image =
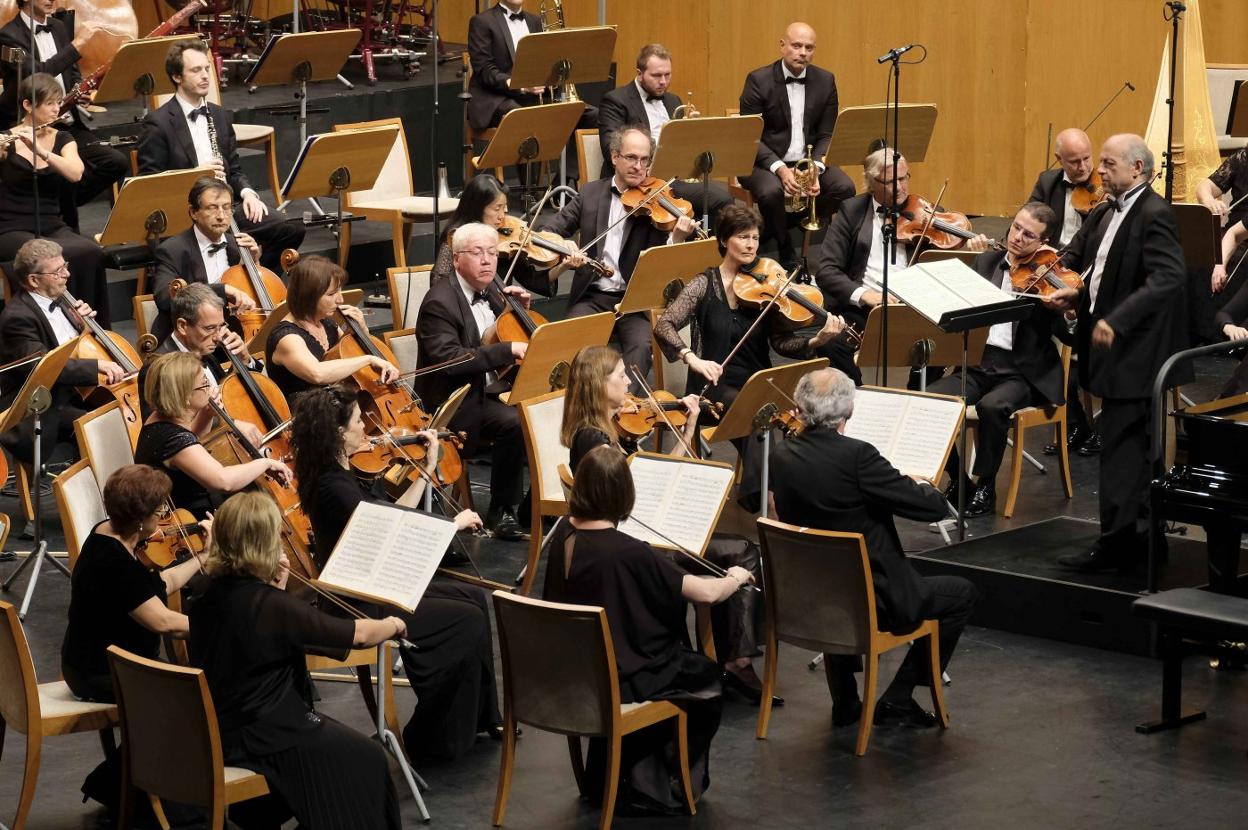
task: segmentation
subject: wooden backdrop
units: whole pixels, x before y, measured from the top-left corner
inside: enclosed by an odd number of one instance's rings
[[[607,0],[607,21],[619,29],[615,58],[622,80],[630,78],[636,53],[647,42],[662,41],[674,54],[673,90],[685,97],[690,91],[702,112],[713,115],[736,105],[746,72],[778,58],[778,38],[789,21],[804,19],[819,32],[815,62],[836,73],[842,106],[883,102],[888,71],[874,60],[892,46],[919,41],[930,50],[925,63],[902,67],[902,98],[909,102],[936,103],[940,113],[927,161],[913,169],[915,191],[933,198],[945,178],[950,179],[945,204],[972,213],[1007,213],[1026,197],[1037,173],[1048,163],[1047,130],[1084,125],[1125,81],[1132,81],[1137,91],[1124,93],[1091,131],[1095,144],[1114,131],[1144,132],[1158,75],[1163,44],[1169,31],[1158,0],[918,0],[897,17],[889,16],[895,3],[830,0],[675,2],[668,0]],[[1207,60],[1212,63],[1248,63],[1248,3],[1243,0],[1200,0]],[[464,43],[475,0],[444,0],[440,6],[443,39]],[[569,26],[596,25],[599,0],[566,0],[565,12]],[[142,31],[154,26],[153,0],[134,0]],[[287,12],[289,0],[256,0],[257,14]],[[540,0],[527,0],[526,8],[536,11]]]

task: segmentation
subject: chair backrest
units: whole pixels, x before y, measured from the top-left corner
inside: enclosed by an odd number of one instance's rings
[[[1064,389],[1069,389],[1069,376],[1073,352],[1073,348],[1070,345],[1062,344],[1059,347],[1059,355],[1062,366],[1063,384]]]
[[[221,106],[221,91],[216,71],[215,62],[210,62],[209,67],[210,83],[209,90],[206,96],[208,102]],[[154,110],[165,104],[169,99],[173,97],[173,93],[164,93],[166,94],[152,95],[148,96],[147,105],[149,110]]]
[[[812,650],[845,654],[865,653],[876,628],[874,593],[868,556],[863,535],[802,528],[761,517],[757,522],[763,558],[768,613],[778,640]]]
[[[1248,64],[1208,64],[1206,68],[1214,130],[1221,150],[1237,149],[1248,144],[1248,139],[1240,138],[1231,138],[1228,133],[1228,123],[1236,82],[1241,81],[1248,81]],[[1242,90],[1241,95],[1248,94],[1248,90]]]
[[[399,369],[403,372],[411,371],[417,368],[419,346],[414,327],[405,329],[385,332],[382,337],[384,341],[394,354]]]
[[[559,464],[568,465],[570,460],[569,449],[560,442],[564,401],[564,390],[559,390],[524,401],[519,404],[519,413],[528,456],[530,476],[536,479],[533,489],[542,502],[566,504],[558,473]]]
[[[599,129],[579,129],[575,130],[579,177],[579,181],[583,183],[600,178],[604,160],[599,135]]]
[[[390,301],[393,320],[392,324],[395,329],[405,329],[415,326],[420,306],[430,286],[432,265],[412,265],[387,268],[387,278],[390,295]]]
[[[663,388],[679,397],[683,397],[686,393],[686,387],[688,380],[688,365],[684,360],[670,361],[663,357]],[[685,326],[679,333],[682,339],[686,343],[690,342],[691,326]]]
[[[72,465],[53,480],[52,487],[66,541],[69,558],[69,569],[73,569],[82,545],[94,526],[107,518],[102,499],[102,490],[88,461],[84,458]]]
[[[613,720],[619,717],[618,676],[606,613],[604,608],[545,602],[497,590],[493,593],[504,680],[504,698],[517,721],[562,734],[609,735]]]
[[[140,657],[114,645],[108,648],[110,670],[118,705],[122,744],[127,752],[131,783],[142,791],[160,798],[206,807],[224,802],[224,779],[222,751],[217,721],[206,679],[202,670],[172,665]]]
[[[38,722],[41,716],[36,675],[28,643],[15,607],[8,602],[0,601],[0,716],[5,724],[24,734],[29,734],[31,722]]]
[[[78,418],[74,423],[74,430],[81,457],[86,459],[92,468],[101,492],[107,480],[117,469],[134,463],[134,456],[129,431],[119,403],[114,400]]]
[[[140,337],[150,333],[158,312],[154,299],[154,294],[138,294],[132,298],[133,315],[136,327],[136,336]]]
[[[360,190],[344,193],[344,209],[349,208],[357,201],[361,203],[378,200],[407,197],[415,195],[411,166],[402,119],[397,117],[371,121],[333,125],[334,132],[394,125],[398,127],[392,145],[373,188],[369,190]]]

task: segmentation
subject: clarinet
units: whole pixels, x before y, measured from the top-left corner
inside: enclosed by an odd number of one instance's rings
[[[205,118],[210,148],[215,160],[224,161],[221,152],[220,152],[214,120],[209,109],[205,114]],[[203,106],[207,107],[207,101]]]

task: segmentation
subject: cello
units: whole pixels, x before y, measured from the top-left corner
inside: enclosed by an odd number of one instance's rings
[[[126,339],[118,333],[104,329],[94,318],[78,314],[74,308],[79,301],[66,289],[61,295],[70,310],[81,320],[84,330],[73,355],[81,359],[108,360],[121,366],[126,375],[117,383],[92,387],[80,387],[77,391],[84,400],[89,400],[97,395],[98,389],[118,402],[133,447],[136,443],[143,422],[140,412],[137,377],[141,364],[138,354]]]
[[[221,282],[247,296],[255,303],[256,308],[251,311],[234,313],[242,328],[243,340],[250,341],[260,329],[276,304],[286,300],[286,286],[275,273],[257,263],[247,247],[239,245],[240,263],[227,269],[221,277]],[[231,217],[230,230],[236,241],[240,232],[235,220]]]

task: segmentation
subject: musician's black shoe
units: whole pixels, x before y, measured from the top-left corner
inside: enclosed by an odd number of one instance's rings
[[[1086,456],[1092,456],[1100,453],[1102,449],[1102,440],[1099,432],[1093,432],[1078,448],[1077,452],[1081,455]]]
[[[1073,554],[1065,554],[1057,557],[1058,564],[1081,573],[1101,573],[1115,570],[1122,571],[1131,569],[1134,565],[1130,560],[1118,553],[1107,551],[1102,545],[1097,544],[1086,551]]]
[[[18,555],[13,551],[2,551],[0,554],[0,563],[4,563],[16,561]]]
[[[882,699],[876,705],[873,722],[876,727],[930,728],[938,725],[938,720],[935,715],[927,711],[912,699],[897,703]]]
[[[725,689],[731,689],[752,704],[757,705],[761,702],[762,694],[762,685],[751,665],[737,671],[726,669],[722,672],[721,682]],[[772,707],[783,706],[785,701],[781,696],[772,695]]]
[[[861,701],[856,696],[848,702],[834,701],[832,712],[832,727],[842,727],[854,725],[860,720],[863,706]]]
[[[497,511],[491,509],[487,516],[486,525],[492,533],[495,538],[507,541],[522,541],[528,539],[529,535],[522,529],[517,520],[514,512],[509,508],[504,508]]]
[[[990,484],[981,484],[975,487],[971,498],[964,511],[964,517],[976,517],[993,514],[995,510],[995,488]]]
[[[466,565],[471,561],[467,554],[456,547],[450,547],[444,554],[442,561],[442,565],[452,567]]]
[[[959,481],[955,476],[947,486],[944,492],[945,499],[956,509],[959,495]],[[964,474],[961,478],[961,487],[965,488],[968,498],[972,498],[976,490],[976,486],[972,480]]]
[[[1068,430],[1067,441],[1067,445],[1068,451],[1077,451],[1084,443],[1093,434],[1089,427],[1075,427]],[[1055,443],[1045,444],[1043,451],[1045,455],[1056,455],[1058,447]]]

